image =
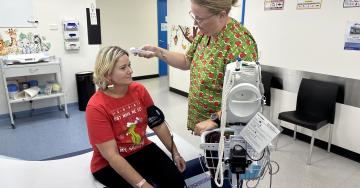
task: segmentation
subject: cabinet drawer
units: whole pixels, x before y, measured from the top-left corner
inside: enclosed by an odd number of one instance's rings
[[[4,69],[4,73],[6,77],[13,77],[26,76],[44,74],[48,74],[60,72],[60,65],[58,64],[49,64],[47,65],[35,66],[13,67],[8,67]]]

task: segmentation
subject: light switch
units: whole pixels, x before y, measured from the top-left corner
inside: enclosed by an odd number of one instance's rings
[[[58,30],[58,24],[50,24],[49,26],[50,30]]]

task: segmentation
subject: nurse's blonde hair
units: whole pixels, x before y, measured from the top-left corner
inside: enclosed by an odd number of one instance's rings
[[[194,3],[200,6],[207,8],[209,11],[211,13],[215,15],[215,14],[219,14],[220,12],[225,10],[227,14],[230,12],[232,6],[235,6],[238,1],[239,0],[190,0]]]

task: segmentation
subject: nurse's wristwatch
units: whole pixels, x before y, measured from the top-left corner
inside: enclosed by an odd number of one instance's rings
[[[212,113],[210,117],[210,120],[217,124],[217,127],[220,127],[220,122],[221,124],[220,118],[218,114],[219,113],[214,112],[216,113]]]

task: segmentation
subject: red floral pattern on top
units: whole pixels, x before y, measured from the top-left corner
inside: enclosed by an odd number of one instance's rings
[[[187,52],[186,57],[189,62],[191,62],[190,73],[190,85],[188,103],[188,121],[187,125],[188,129],[193,130],[196,124],[209,118],[210,114],[220,110],[221,104],[222,88],[226,64],[235,61],[238,56],[243,60],[248,61],[257,61],[258,57],[257,46],[255,41],[249,31],[234,19],[232,19],[216,37],[212,37],[204,35],[197,35]]]

